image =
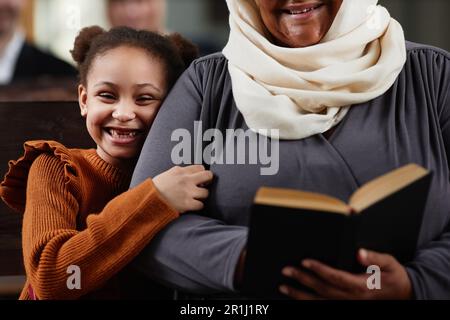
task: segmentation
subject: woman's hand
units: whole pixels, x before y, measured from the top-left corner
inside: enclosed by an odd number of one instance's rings
[[[367,280],[372,274],[354,274],[332,268],[317,261],[307,259],[302,262],[302,267],[311,272],[311,274],[303,272],[297,268],[289,267],[284,268],[282,272],[284,276],[294,279],[303,285],[313,290],[314,294],[304,292],[284,285],[280,287],[280,291],[284,294],[294,299],[301,300],[320,299],[349,300],[396,299],[413,299],[412,286],[405,268],[391,255],[382,254],[362,249],[358,253],[358,260],[364,267],[368,267],[372,265],[378,266],[381,270],[381,289],[368,289]]]
[[[192,165],[194,166],[182,167],[175,166],[169,170],[162,173],[154,178],[153,181],[156,188],[169,204],[179,212],[182,213],[189,211],[197,211],[203,209],[204,205],[202,201],[206,199],[209,195],[209,191],[205,187],[213,181],[213,172],[205,170],[204,166],[200,165]]]

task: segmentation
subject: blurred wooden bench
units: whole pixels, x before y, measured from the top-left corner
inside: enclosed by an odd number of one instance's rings
[[[23,153],[23,142],[30,140],[54,140],[60,142],[69,147],[80,148],[92,148],[94,144],[89,136],[85,127],[85,123],[80,114],[77,102],[0,102],[0,176],[2,180],[8,168],[8,161],[20,157]],[[22,260],[21,241],[21,224],[22,216],[12,211],[0,200],[0,298],[17,298],[25,280]]]
[[[77,79],[69,78],[38,78],[31,80],[15,81],[13,84],[0,86],[0,102],[10,102],[15,101],[22,102],[26,101],[31,102],[41,101],[43,102],[52,101],[73,101],[77,100]]]

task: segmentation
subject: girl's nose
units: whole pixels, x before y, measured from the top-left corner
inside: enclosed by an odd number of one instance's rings
[[[125,122],[133,120],[136,118],[136,114],[134,112],[132,108],[127,107],[123,106],[119,106],[113,113],[112,116],[113,118],[122,122]]]

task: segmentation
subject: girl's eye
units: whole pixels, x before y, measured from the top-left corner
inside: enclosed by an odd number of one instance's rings
[[[138,102],[143,103],[152,102],[150,101],[156,100],[153,96],[149,95],[142,95],[144,96],[139,96],[137,99]]]
[[[98,96],[104,99],[109,100],[115,100],[115,96],[112,94],[104,92],[100,93],[99,92]]]

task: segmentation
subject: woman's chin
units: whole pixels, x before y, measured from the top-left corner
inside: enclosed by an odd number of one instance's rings
[[[284,44],[283,46],[294,48],[299,48],[311,46],[318,44],[326,34],[330,26],[324,24],[319,20],[315,19],[306,24],[296,23],[287,23],[279,30],[283,30],[278,35],[274,35],[275,39],[280,43]]]
[[[307,32],[302,32],[298,33],[293,33],[283,39],[281,46],[292,48],[302,48],[312,46],[318,43],[319,43],[322,38],[323,37]]]

